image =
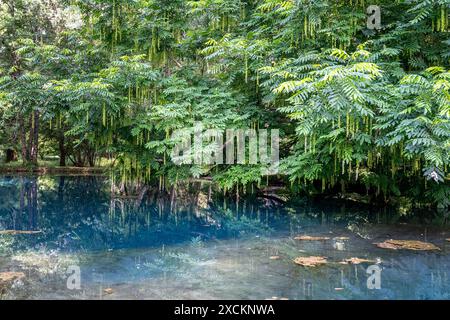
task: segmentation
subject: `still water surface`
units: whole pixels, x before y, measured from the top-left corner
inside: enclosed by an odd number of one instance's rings
[[[109,180],[99,177],[0,177],[0,230],[16,230],[39,231],[34,234],[0,234],[0,272],[23,272],[26,276],[1,291],[1,299],[450,299],[450,241],[450,226],[446,218],[438,214],[423,216],[402,215],[397,212],[359,207],[337,202],[317,204],[292,204],[280,205],[262,200],[234,202],[221,199],[208,199],[208,193],[202,193],[194,198],[170,200],[153,195],[141,201],[135,198],[111,198]],[[442,250],[433,252],[380,249],[373,244],[388,239],[420,240],[434,243]],[[296,265],[292,259],[308,256],[323,256],[328,258],[328,265],[309,268]],[[381,289],[369,289],[367,285],[367,268],[374,264],[381,268]],[[77,280],[68,284],[67,271],[80,269],[80,289],[72,289]],[[331,239],[324,241],[298,241],[293,238],[299,235],[323,236]],[[373,261],[356,265],[338,263],[352,256]]]

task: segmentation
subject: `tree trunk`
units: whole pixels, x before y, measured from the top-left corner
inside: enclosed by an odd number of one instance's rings
[[[90,167],[95,167],[95,151],[88,150],[87,155],[88,162]]]
[[[74,159],[73,163],[75,167],[84,167],[85,165],[85,161],[83,155],[83,153],[79,150],[73,151]]]
[[[38,157],[39,129],[39,111],[33,111],[29,117],[29,121],[30,127],[28,140],[26,134],[24,117],[21,115],[19,115],[19,123],[20,129],[19,133],[21,145],[21,151],[23,164],[26,165],[30,164],[36,166],[38,165]]]
[[[59,166],[61,167],[65,167],[66,165],[66,159],[67,155],[65,145],[65,137],[63,132],[61,132],[61,134],[59,138],[59,149],[60,157]]]
[[[30,161],[33,165],[37,165],[38,163],[38,152],[39,124],[39,111],[35,110],[31,115],[32,119],[32,125],[30,131]]]
[[[22,161],[25,166],[28,163],[29,159],[29,155],[27,145],[24,120],[22,115],[19,115],[19,123],[20,131],[19,131],[21,146],[21,151]]]
[[[6,157],[5,162],[7,163],[12,162],[17,160],[17,156],[15,150],[11,149],[7,149],[6,152]]]

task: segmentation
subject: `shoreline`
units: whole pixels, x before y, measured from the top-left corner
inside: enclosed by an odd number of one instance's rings
[[[36,174],[40,175],[51,174],[79,175],[103,175],[107,172],[108,168],[98,167],[27,167],[0,167],[0,174]]]

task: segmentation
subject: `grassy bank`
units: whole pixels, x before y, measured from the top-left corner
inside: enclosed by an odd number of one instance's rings
[[[4,163],[0,162],[0,174],[5,174],[9,173],[14,174],[50,174],[81,175],[101,175],[106,173],[109,167],[103,164],[101,166],[91,167],[81,167],[67,166],[63,167],[59,166],[57,161],[44,161],[38,161],[38,166],[25,166],[20,162],[16,162]]]

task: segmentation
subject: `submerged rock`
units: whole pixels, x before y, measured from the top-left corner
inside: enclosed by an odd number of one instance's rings
[[[66,271],[68,266],[77,265],[79,264],[78,259],[73,256],[65,254],[60,254],[55,251],[47,251],[44,250],[40,251],[35,251],[23,252],[16,255],[11,258],[13,262],[18,265],[21,269],[26,270],[35,271],[39,273],[44,275],[55,274],[64,274]]]
[[[320,265],[327,264],[327,258],[325,257],[315,256],[311,256],[309,257],[297,257],[294,261],[296,264],[307,267],[314,267]]]
[[[25,274],[22,272],[0,272],[0,293],[6,288],[4,287],[9,287],[15,283],[17,281],[19,281],[25,278]]]
[[[32,231],[14,230],[1,230],[0,233],[0,235],[30,235],[39,234],[43,232],[41,231]]]
[[[435,245],[431,243],[413,240],[395,240],[391,239],[385,241],[381,243],[375,243],[379,248],[395,250],[404,249],[408,250],[423,251],[440,250],[440,248]]]
[[[298,236],[294,238],[295,240],[306,241],[325,241],[331,239],[328,237],[312,236],[304,235],[302,236]]]

